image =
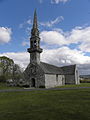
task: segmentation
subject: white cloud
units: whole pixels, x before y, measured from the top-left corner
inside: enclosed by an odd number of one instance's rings
[[[59,66],[61,65],[74,64],[90,64],[90,57],[89,56],[85,56],[83,52],[75,49],[76,50],[73,50],[67,47],[63,47],[55,49],[47,50],[49,49],[45,50],[42,54],[42,60],[44,60],[46,62],[51,63],[56,65],[60,65]]]
[[[23,68],[27,68],[25,67],[28,65],[30,57],[29,59],[29,53],[27,52],[16,52],[18,53],[12,52],[6,52],[8,53],[4,53],[0,54],[0,56],[6,56],[14,60],[15,63],[19,65]]]
[[[32,25],[32,21],[29,17],[29,19],[25,21],[19,25],[19,28],[23,28],[28,25]]]
[[[90,58],[89,56],[85,56],[83,52],[78,50],[73,50],[67,47],[63,47],[61,48],[55,49],[49,50],[51,49],[47,50],[49,49],[43,51],[43,53],[41,55],[41,60],[45,62],[59,66],[71,65],[72,64],[77,64],[79,69],[80,74],[90,74]]]
[[[28,19],[26,23],[31,25],[32,24],[32,20],[30,19]]]
[[[59,48],[50,50],[52,49],[48,49],[44,50],[42,54],[41,55],[41,61],[42,61],[52,64],[59,66],[69,65],[74,64],[78,64],[79,66],[80,73],[85,73],[85,71],[90,71],[90,58],[89,56],[85,56],[83,52],[78,50],[73,50],[67,47],[63,47]],[[0,54],[0,56],[6,56],[12,58],[15,62],[15,63],[19,65],[23,68],[27,68],[26,67],[28,64],[30,60],[30,56],[29,53],[25,52],[20,52],[16,53],[12,52],[10,53],[6,53]],[[87,66],[89,67],[86,67]]]
[[[60,16],[55,19],[50,21],[44,22],[39,22],[40,27],[41,26],[48,27],[52,27],[57,24],[64,20],[64,17],[62,16]],[[23,28],[26,27],[26,29],[29,28],[31,25],[32,27],[33,21],[33,19],[32,21],[30,17],[29,19],[25,21],[19,25],[19,28]],[[28,26],[29,24],[29,27]]]
[[[37,0],[41,3],[44,1],[42,0]]]
[[[69,32],[68,36],[67,40],[68,39],[70,43],[74,43],[83,42],[87,43],[85,42],[90,42],[90,27],[84,27],[86,28],[81,27],[77,27],[75,28],[70,32]]]
[[[86,28],[80,27],[78,27],[74,29],[70,32],[68,37],[67,38],[68,42],[69,40],[69,44],[74,43],[78,43],[81,45],[78,46],[80,50],[84,51],[85,52],[90,52],[90,27],[84,27]]]
[[[48,63],[60,66],[64,65],[77,64],[79,65],[80,71],[80,72],[84,73],[85,71],[89,72],[90,70],[90,56],[86,56],[85,53],[86,52],[90,52],[90,46],[89,48],[90,42],[90,27],[77,27],[71,30],[72,31],[65,32],[60,29],[58,29],[50,31],[43,31],[40,33],[41,41],[42,41],[48,44],[53,46],[57,45],[61,46],[59,48],[55,49],[56,48],[50,49],[45,49],[43,53],[41,55],[41,60]],[[11,52],[13,53],[6,53],[0,54],[0,56],[6,56],[12,58],[15,62],[15,63],[20,65],[21,67],[25,68],[29,62],[29,53],[25,52],[19,53],[21,52],[17,53]],[[66,45],[70,45],[72,43],[77,45],[74,46],[80,49],[78,50],[75,49],[73,50],[68,47],[63,46]],[[27,42],[23,42],[23,45],[29,44]],[[88,70],[86,70],[86,66],[88,66]]]
[[[0,44],[8,43],[11,39],[11,35],[12,33],[11,28],[0,27]]]
[[[54,26],[54,25],[59,23],[63,20],[64,20],[63,16],[60,16],[58,17],[54,20],[46,22],[40,22],[39,24],[42,26],[50,27]]]
[[[54,4],[54,3],[57,4],[61,2],[65,3],[69,1],[70,0],[51,0],[51,3]]]
[[[22,44],[22,46],[27,46],[28,45],[29,47],[30,43],[30,42],[23,41]]]
[[[81,43],[83,44],[79,45],[79,49],[86,52],[90,52],[90,42],[85,42],[87,43]]]
[[[67,44],[67,41],[66,41],[64,36],[60,33],[56,31],[44,31],[42,32],[41,32],[40,36],[42,41],[44,41],[46,43],[51,44],[55,44],[62,45]]]
[[[58,4],[62,2],[65,3],[69,1],[70,0],[48,0],[53,4]],[[41,3],[44,3],[42,2],[46,0],[37,0]]]
[[[69,45],[73,43],[76,47],[85,52],[90,52],[90,27],[83,27],[85,28],[81,27],[76,27],[70,31],[66,32],[64,32],[60,29],[56,30],[58,29],[50,31],[42,31],[40,35],[42,41],[48,44],[53,44],[53,45],[55,44],[60,46],[63,45]]]

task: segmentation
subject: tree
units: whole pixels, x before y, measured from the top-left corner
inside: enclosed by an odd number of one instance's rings
[[[1,57],[0,58],[0,80],[2,81],[6,81],[6,79],[8,79],[12,77],[13,69],[14,61],[11,59],[7,57],[3,56]]]
[[[13,80],[16,86],[17,84],[18,86],[20,79],[22,79],[22,71],[20,67],[16,64],[14,64],[13,69]]]
[[[16,84],[19,80],[19,78],[20,80],[22,76],[22,72],[20,67],[16,64],[15,64],[13,60],[5,56],[1,56],[3,57],[0,57],[0,81],[5,82],[6,82],[6,80],[12,79]]]

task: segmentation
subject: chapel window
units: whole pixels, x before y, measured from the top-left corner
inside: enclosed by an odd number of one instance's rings
[[[56,75],[56,80],[58,83],[58,75]]]

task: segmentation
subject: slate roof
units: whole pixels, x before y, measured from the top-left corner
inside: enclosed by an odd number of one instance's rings
[[[66,75],[70,75],[75,73],[75,69],[76,65],[71,65],[62,67],[58,67],[54,65],[53,65],[46,63],[42,62],[41,61],[40,66],[44,71],[44,73],[49,74],[55,74]]]
[[[75,73],[75,71],[76,65],[72,65],[60,67],[58,67],[54,65],[48,64],[49,63],[40,62],[40,66],[44,72],[44,73],[49,74],[53,74],[66,75],[71,75]],[[29,69],[30,65],[30,63],[27,68],[26,69]],[[25,71],[26,71],[27,70],[25,70]]]
[[[70,75],[75,73],[75,71],[76,65],[71,65],[67,66],[64,66],[60,68],[63,70],[64,75]]]
[[[44,71],[44,73],[51,74],[63,74],[63,70],[59,67],[46,63],[42,62],[41,61],[40,66]]]

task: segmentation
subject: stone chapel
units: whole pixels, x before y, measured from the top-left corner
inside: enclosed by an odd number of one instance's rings
[[[79,81],[79,77],[78,70],[76,65],[72,65],[60,67],[57,67],[57,66],[46,63],[40,61],[40,55],[43,51],[42,47],[41,49],[40,46],[40,40],[38,27],[37,20],[37,16],[36,11],[35,9],[34,15],[33,26],[31,32],[30,44],[30,48],[27,49],[27,50],[30,54],[30,62],[28,66],[27,67],[24,72],[24,76],[23,80],[25,84],[31,86],[29,87],[42,88],[40,87],[49,88],[59,86],[67,84],[77,84],[81,83]]]

